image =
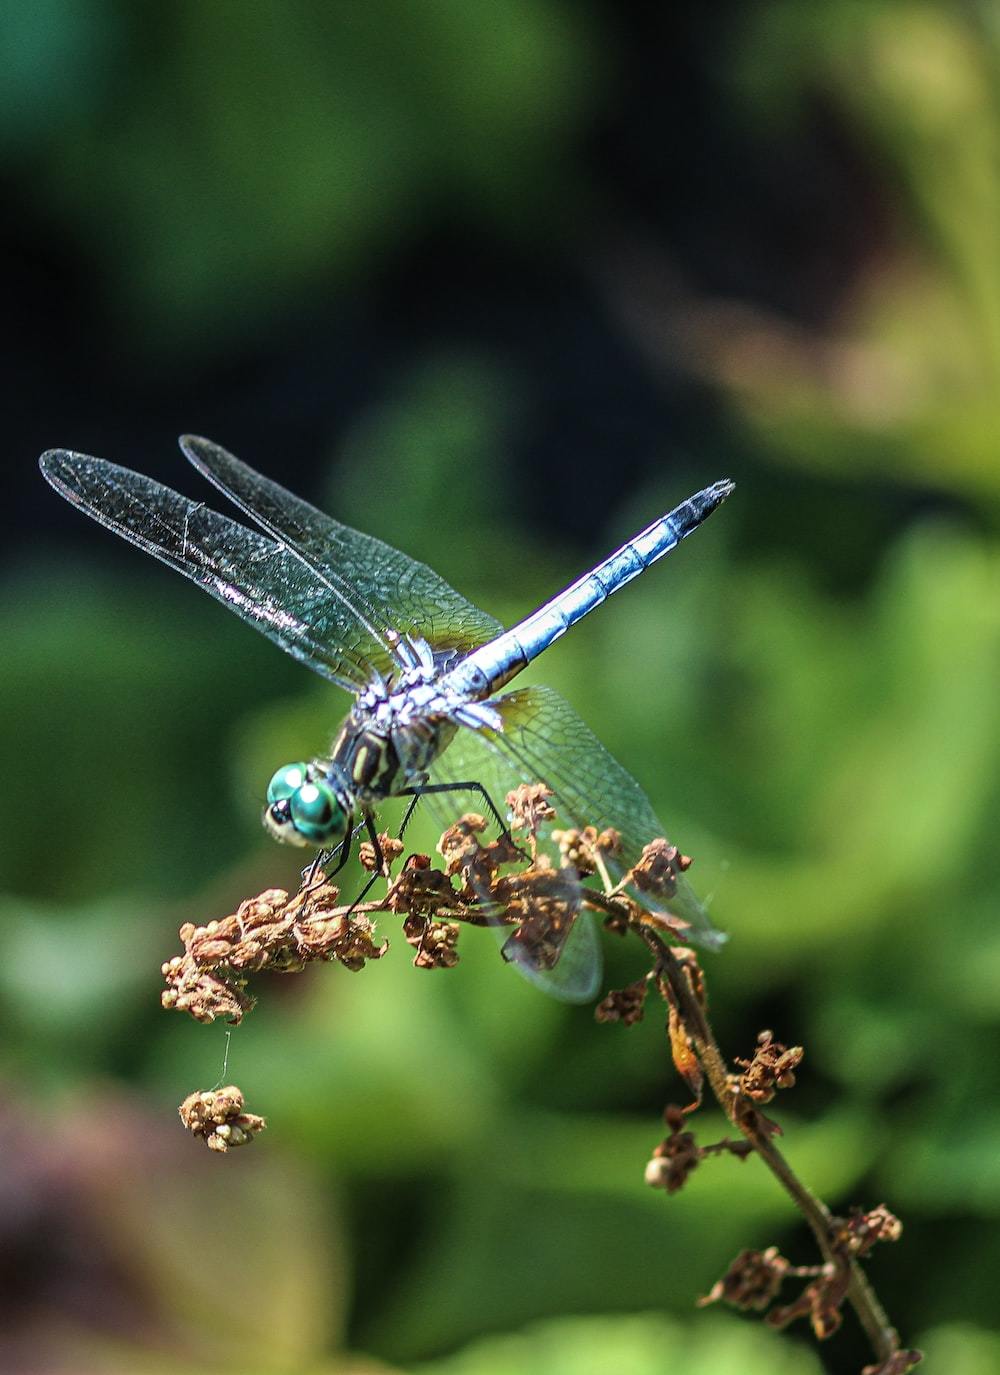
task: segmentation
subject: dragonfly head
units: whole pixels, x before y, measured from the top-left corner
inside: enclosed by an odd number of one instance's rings
[[[346,834],[350,809],[345,798],[340,794],[320,764],[293,763],[282,767],[273,776],[267,788],[267,803],[263,815],[264,825],[273,837],[284,843],[325,848],[339,843]]]

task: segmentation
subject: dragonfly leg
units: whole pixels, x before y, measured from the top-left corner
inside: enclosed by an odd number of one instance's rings
[[[316,880],[316,875],[333,853],[321,850],[316,854],[311,862],[300,872],[301,888],[310,888]]]
[[[420,791],[415,791],[411,798],[399,828],[398,838],[401,839],[410,821],[419,801]]]
[[[496,823],[502,837],[512,845],[514,849],[526,859],[531,859],[514,841],[506,822],[484,786],[475,780],[465,782],[421,784],[405,790],[401,795],[413,796],[413,800],[404,818],[403,827],[407,824],[417,802],[421,796],[438,793],[445,793],[466,791],[477,793],[482,799],[487,809]]]
[[[364,824],[374,850],[375,866],[374,876],[388,877],[387,866],[384,852],[371,814],[366,812],[364,816]]]
[[[434,793],[475,792],[481,797],[502,835],[526,859],[531,859],[514,842],[506,823],[484,786],[477,781],[429,784],[418,785],[402,791],[399,796],[409,797],[410,801],[404,814],[398,833],[400,840],[422,796]],[[350,915],[363,900],[379,877],[389,878],[383,850],[371,815],[366,813],[363,822],[375,852],[376,868],[345,914]],[[346,860],[342,858],[338,871]]]
[[[364,824],[375,852],[376,868],[362,889],[352,902],[344,916],[349,917],[364,899],[378,878],[382,877],[388,879],[389,875],[384,853],[371,815],[366,813],[364,817]],[[409,811],[404,821],[409,819]]]
[[[478,793],[502,833],[509,836],[509,832],[505,821],[486,789],[481,783],[474,781],[465,782],[421,784],[403,791],[400,795],[413,797],[414,801],[406,815],[404,825],[409,821],[415,803],[422,796],[433,794],[465,791]]]
[[[320,850],[309,865],[301,872],[302,886],[308,888],[315,880],[316,875],[332,858],[339,848],[340,856],[335,868],[328,873],[327,878],[334,876],[345,866],[350,856],[353,839],[362,826],[360,822],[356,827],[349,829],[344,839],[339,846],[331,850]]]

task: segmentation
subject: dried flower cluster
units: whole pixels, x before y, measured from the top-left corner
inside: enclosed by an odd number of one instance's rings
[[[642,1019],[651,981],[646,975],[619,990],[611,990],[599,1004],[595,1010],[596,1021],[604,1023],[620,1022],[627,1026],[632,1025]]]
[[[677,847],[661,838],[655,840],[645,847],[641,858],[632,871],[632,881],[639,890],[660,896],[671,897],[676,893],[677,879],[692,863],[690,858],[681,854]]]
[[[655,957],[648,977],[608,994],[597,1008],[598,1021],[631,1024],[642,1017],[650,989],[656,989],[667,1006],[667,1035],[674,1064],[693,1095],[686,1109],[671,1104],[664,1114],[669,1133],[655,1148],[645,1170],[646,1183],[671,1195],[681,1189],[695,1169],[709,1156],[728,1154],[744,1159],[755,1153],[767,1164],[796,1202],[815,1234],[824,1263],[810,1267],[795,1267],[774,1248],[743,1251],[701,1304],[724,1301],[742,1309],[765,1312],[768,1324],[779,1329],[798,1318],[807,1317],[818,1340],[828,1339],[840,1326],[845,1302],[855,1308],[879,1358],[862,1375],[903,1375],[921,1360],[920,1352],[903,1349],[858,1264],[878,1241],[895,1241],[901,1234],[901,1223],[883,1206],[836,1220],[799,1181],[773,1143],[781,1128],[763,1115],[760,1105],[771,1102],[779,1090],[792,1088],[804,1054],[802,1047],[784,1047],[769,1030],[760,1033],[752,1058],[735,1060],[739,1073],[726,1067],[707,1018],[707,997],[703,973],[692,949],[670,945],[640,916],[629,923]],[[706,1082],[740,1137],[700,1146],[691,1124]],[[648,874],[670,883],[670,847],[645,855]],[[798,1296],[785,1306],[772,1306],[789,1277],[807,1281]]]
[[[744,1159],[753,1152],[753,1148],[747,1140],[732,1141],[728,1138],[705,1146],[699,1146],[692,1131],[688,1129],[689,1118],[686,1111],[674,1105],[668,1105],[663,1115],[670,1132],[655,1149],[645,1171],[645,1182],[651,1187],[661,1189],[668,1193],[677,1192],[700,1162],[709,1156],[728,1153]]]
[[[428,855],[410,854],[394,878],[390,870],[404,850],[401,841],[387,834],[379,835],[380,858],[372,841],[358,847],[362,865],[374,874],[381,864],[388,888],[381,900],[357,904],[340,903],[340,891],[319,872],[294,895],[272,888],[241,904],[235,913],[203,925],[185,924],[179,932],[185,949],[161,966],[167,988],[160,997],[164,1008],[184,1011],[203,1023],[223,1018],[236,1025],[254,1004],[247,990],[248,975],[265,971],[293,973],[316,961],[335,961],[355,971],[386,953],[388,942],[376,940],[372,917],[378,911],[402,917],[404,937],[414,949],[417,968],[452,968],[458,961],[459,924],[506,926],[512,930],[504,953],[547,969],[555,966],[581,906],[596,906],[608,926],[624,933],[637,920],[679,934],[685,923],[645,911],[624,891],[629,884],[660,894],[671,892],[677,874],[691,862],[664,841],[651,842],[638,862],[613,886],[607,862],[621,851],[617,832],[590,827],[550,832],[559,863],[539,849],[539,832],[555,818],[548,787],[538,784],[520,786],[506,796],[512,819],[510,830],[491,841],[482,840],[489,823],[479,814],[466,814],[443,833],[437,847],[444,865],[438,868]],[[609,1019],[637,1020],[645,994],[637,984],[627,995],[611,995],[605,1010]],[[604,890],[584,887],[579,880],[598,874]]]
[[[589,826],[582,829],[553,830],[552,838],[559,847],[563,865],[571,867],[581,875],[591,875],[598,872],[605,858],[617,855],[621,849],[621,838],[615,830],[609,828],[599,832],[596,827]]]
[[[402,928],[405,940],[416,950],[413,962],[416,968],[451,968],[457,963],[459,958],[456,948],[460,927],[457,922],[450,923],[410,914],[404,920]]]
[[[703,1305],[722,1301],[741,1309],[769,1310],[765,1319],[771,1327],[782,1328],[798,1318],[808,1319],[818,1340],[828,1339],[842,1323],[842,1307],[849,1294],[851,1279],[850,1258],[867,1254],[878,1241],[896,1241],[902,1233],[901,1224],[882,1204],[866,1213],[858,1212],[847,1221],[831,1227],[831,1258],[821,1266],[795,1267],[772,1246],[763,1252],[751,1250],[740,1252],[726,1273],[699,1303]],[[867,1367],[868,1375],[906,1372],[920,1361],[919,1352],[896,1350],[881,1364]],[[770,1307],[787,1278],[805,1278],[809,1281],[793,1301],[780,1307]]]
[[[753,1059],[749,1061],[736,1057],[734,1062],[744,1068],[737,1082],[738,1092],[756,1104],[769,1103],[775,1096],[777,1090],[792,1088],[795,1083],[795,1072],[805,1055],[802,1047],[787,1048],[775,1040],[771,1031],[762,1031],[759,1036]]]
[[[367,961],[380,958],[389,946],[375,942],[371,921],[363,914],[350,915],[346,909],[337,907],[338,890],[324,881],[302,888],[293,896],[280,889],[270,889],[241,904],[235,914],[198,926],[188,922],[179,929],[186,952],[163,963],[162,971],[167,987],[160,998],[164,1008],[184,1011],[205,1024],[222,1017],[237,1025],[254,1001],[246,992],[247,975],[265,970],[288,973],[302,970],[309,962],[335,960],[352,970],[361,970]]]
[[[233,1148],[250,1143],[266,1126],[265,1118],[245,1112],[243,1095],[237,1087],[232,1085],[219,1089],[191,1093],[178,1109],[183,1125],[196,1137],[203,1139],[211,1151],[224,1153]]]
[[[701,1303],[723,1302],[763,1313],[774,1328],[807,1317],[818,1339],[826,1339],[839,1327],[845,1302],[857,1311],[878,1359],[863,1375],[903,1375],[920,1360],[919,1352],[903,1350],[858,1264],[878,1241],[898,1240],[902,1225],[882,1206],[837,1220],[799,1181],[773,1143],[780,1130],[760,1109],[794,1084],[804,1050],[782,1045],[770,1031],[761,1032],[752,1058],[726,1066],[709,1024],[704,974],[693,951],[683,944],[687,923],[643,905],[641,894],[670,898],[691,861],[663,838],[648,844],[633,867],[622,872],[620,836],[592,826],[556,831],[550,789],[536,783],[507,794],[511,830],[484,841],[488,823],[480,814],[465,814],[442,834],[437,848],[442,864],[423,854],[410,854],[392,876],[404,846],[388,834],[360,846],[361,865],[387,882],[380,899],[347,905],[321,872],[295,894],[269,889],[221,920],[180,928],[185,951],[164,964],[163,1006],[183,1010],[204,1023],[223,1017],[236,1024],[254,1003],[246,989],[248,975],[265,970],[292,973],[315,961],[335,961],[354,971],[383,956],[389,943],[377,940],[372,916],[381,911],[398,917],[416,969],[449,969],[459,963],[458,940],[463,925],[507,927],[504,955],[543,969],[554,967],[580,909],[587,907],[602,915],[606,930],[639,937],[653,961],[644,976],[606,995],[596,1008],[597,1021],[630,1026],[643,1018],[650,993],[656,991],[666,1008],[666,1032],[672,1058],[693,1099],[685,1109],[671,1104],[664,1115],[668,1131],[646,1166],[646,1183],[671,1195],[709,1156],[756,1154],[780,1180],[813,1230],[823,1261],[814,1267],[793,1267],[775,1248],[743,1251]],[[233,1087],[189,1096],[180,1109],[185,1125],[217,1152],[247,1142],[264,1127],[263,1119],[244,1112],[242,1095]],[[699,1146],[690,1122],[707,1084],[738,1136]],[[786,1280],[805,1279],[799,1296],[783,1306],[773,1306]]]
[[[720,1301],[745,1310],[765,1311],[778,1295],[782,1283],[792,1268],[774,1245],[764,1251],[746,1250],[739,1253],[725,1274],[699,1302],[700,1307]]]

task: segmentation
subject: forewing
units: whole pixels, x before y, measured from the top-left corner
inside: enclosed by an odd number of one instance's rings
[[[612,828],[622,835],[622,851],[610,868],[617,878],[636,863],[646,843],[666,834],[642,788],[602,744],[569,704],[553,689],[535,686],[509,693],[491,703],[503,717],[504,731],[494,737],[500,749],[517,760],[526,778],[545,782],[553,791],[560,826]],[[689,922],[691,939],[709,948],[718,948],[727,937],[710,922],[709,915],[686,879],[679,875],[675,897],[656,899],[656,906]],[[652,905],[649,894],[636,894],[647,908]]]
[[[510,941],[511,927],[496,929],[507,959],[524,977],[550,995],[570,1003],[591,1002],[599,988],[603,966],[602,946],[591,914],[583,910],[564,931],[550,933],[553,945],[562,949],[552,968],[539,961],[528,946]],[[495,733],[460,728],[452,742],[429,770],[434,783],[476,782],[483,786],[502,816],[506,813],[505,795],[521,784],[539,781],[539,775],[525,768],[511,752],[502,747],[501,738]],[[424,801],[443,829],[467,811],[483,811],[482,801],[473,792],[429,795]],[[568,885],[580,885],[574,870],[565,869],[559,877]],[[569,824],[563,817],[555,818],[557,827]],[[549,828],[543,827],[541,836],[545,841]]]
[[[195,467],[266,531],[285,544],[329,587],[331,594],[352,607],[359,624],[367,624],[366,657],[384,673],[397,665],[390,655],[384,631],[394,631],[427,639],[440,663],[448,663],[458,655],[491,640],[503,630],[501,624],[469,602],[426,565],[374,537],[341,524],[270,479],[264,477],[219,446],[201,437],[183,436],[180,446]]]
[[[290,550],[145,476],[106,461],[65,450],[52,450],[41,456],[41,472],[57,492],[105,526],[183,574],[314,671],[352,692],[370,680],[371,672],[356,618]]]

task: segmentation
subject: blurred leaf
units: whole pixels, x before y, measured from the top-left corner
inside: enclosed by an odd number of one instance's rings
[[[498,1330],[550,1312],[651,1307],[687,1311],[744,1245],[768,1244],[793,1215],[782,1189],[758,1162],[710,1162],[697,1171],[681,1194],[668,1198],[644,1185],[641,1171],[659,1137],[656,1123],[622,1119],[521,1113],[502,1118],[477,1147],[454,1162],[461,1168],[447,1191],[438,1179],[430,1234],[415,1261],[421,1284],[403,1283],[385,1297],[378,1320],[364,1323],[365,1342],[400,1360],[488,1329]],[[797,1171],[825,1198],[843,1198],[866,1167],[877,1146],[876,1135],[862,1119],[840,1116],[813,1128],[787,1123],[787,1151]],[[709,1118],[697,1128],[705,1142],[724,1135],[723,1123]],[[428,1303],[427,1294],[448,1294],[448,1307]]]
[[[752,815],[775,818],[761,837],[774,847],[795,837],[788,855],[765,848],[731,856],[737,906],[730,926],[755,946],[740,957],[757,958],[771,946],[814,940],[840,944],[847,932],[876,931],[894,906],[911,933],[915,910],[932,917],[925,866],[933,862],[933,892],[940,894],[967,872],[974,821],[997,778],[1000,702],[994,689],[1000,658],[1000,569],[993,552],[934,529],[913,532],[890,561],[870,615],[846,637],[836,608],[792,603],[778,585],[755,579],[744,584],[734,656],[756,680],[752,737],[732,744],[749,766],[742,774],[743,785],[759,790]],[[802,704],[802,664],[807,681],[826,678],[827,712]]]
[[[556,4],[501,0],[486,8],[449,0],[425,8],[394,0],[343,10],[297,0],[257,11],[249,24],[239,8],[181,1],[159,15],[155,59],[143,71],[144,100],[133,99],[131,84],[122,72],[99,117],[66,126],[51,152],[44,186],[50,201],[79,221],[119,306],[141,319],[143,346],[162,346],[179,329],[189,348],[237,341],[252,317],[264,322],[277,301],[313,292],[317,271],[334,283],[355,279],[439,199],[475,217],[483,207],[528,233],[577,193],[564,149],[600,77],[601,60],[579,20],[571,25]]]
[[[744,1320],[711,1318],[683,1323],[644,1314],[626,1317],[566,1318],[530,1327],[519,1333],[482,1339],[450,1358],[409,1367],[417,1375],[530,1375],[604,1375],[611,1370],[627,1371],[631,1375],[661,1375],[665,1369],[683,1369],[685,1375],[733,1375],[818,1375],[822,1366],[810,1350]]]
[[[447,560],[449,578],[457,581],[460,570],[492,589],[499,582],[495,561],[503,555],[511,562],[509,521],[502,521],[508,490],[499,480],[519,394],[497,362],[463,353],[430,357],[398,382],[382,403],[365,412],[339,448],[334,487],[328,507],[338,517],[433,564]]]
[[[207,1369],[231,1363],[269,1375],[287,1375],[316,1365],[341,1333],[346,1287],[335,1200],[328,1187],[298,1165],[255,1151],[252,1156],[212,1157],[183,1134],[171,1104],[161,1103],[155,1114],[124,1096],[90,1084],[71,1099],[30,1115],[7,1097],[0,1197],[5,1246],[13,1277],[28,1270],[28,1285],[6,1286],[2,1352],[6,1369],[26,1369],[20,1360],[5,1364],[20,1343],[32,1352],[31,1370],[78,1371]],[[30,1270],[43,1263],[44,1281],[32,1278]]]
[[[5,57],[0,69],[0,149],[9,156],[23,154],[26,145],[58,128],[60,124],[85,112],[93,115],[122,39],[116,7],[105,0],[92,0],[87,6],[74,5],[71,0],[32,0],[32,4],[11,4],[0,7],[0,47]]]
[[[893,220],[891,259],[878,252],[827,335],[811,335],[772,317],[743,318],[736,329],[719,331],[712,346],[717,372],[772,457],[823,472],[884,478],[895,473],[940,489],[959,488],[996,498],[1000,483],[995,444],[1000,376],[1000,108],[1000,29],[988,22],[989,6],[832,0],[809,7],[774,0],[751,13],[733,55],[739,83],[766,120],[795,118],[820,89],[852,131]]]
[[[950,1095],[946,1091],[927,1096],[921,1113],[910,1114],[906,1151],[900,1151],[891,1166],[891,1184],[902,1206],[919,1208],[921,1215],[931,1217],[963,1211],[995,1219],[1000,1211],[1000,1109],[992,1105],[997,1086],[992,1083],[989,1103],[971,1106],[979,1083],[975,1072],[955,1067]]]
[[[0,964],[0,1012],[7,1027],[7,1055],[15,1055],[22,1044],[27,1052],[23,1067],[39,1085],[48,1073],[57,1079],[71,1079],[98,1056],[113,1054],[114,1043],[148,999],[158,952],[150,925],[135,922],[136,902],[122,898],[82,908],[52,910],[0,897],[0,924],[5,932],[5,958]]]
[[[987,1331],[969,1324],[956,1324],[935,1328],[919,1337],[919,1347],[925,1352],[925,1362],[928,1369],[947,1371],[949,1375],[992,1375],[1000,1365],[1000,1334]]]
[[[193,874],[210,872],[235,854],[241,842],[229,782],[230,732],[242,709],[296,676],[296,665],[157,568],[133,573],[129,582],[102,577],[94,566],[74,569],[52,549],[49,560],[8,579],[0,607],[0,632],[6,651],[0,667],[0,709],[15,726],[0,737],[0,770],[18,785],[0,791],[0,824],[18,840],[0,853],[0,888],[16,891],[31,888],[67,894],[118,885],[132,890],[144,884],[177,897],[176,884],[189,891]],[[257,833],[256,811],[264,785],[257,779],[243,839]]]

